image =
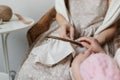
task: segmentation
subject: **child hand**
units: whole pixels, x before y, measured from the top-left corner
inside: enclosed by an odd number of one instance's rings
[[[81,63],[88,57],[93,53],[91,48],[87,49],[84,53],[79,53],[74,59],[72,64],[80,64]]]

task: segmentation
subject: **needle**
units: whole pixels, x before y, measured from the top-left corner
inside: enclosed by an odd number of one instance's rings
[[[60,40],[67,42],[68,42],[72,43],[81,47],[83,47],[79,42],[72,40],[59,37],[53,36],[47,36],[47,38],[50,38]]]

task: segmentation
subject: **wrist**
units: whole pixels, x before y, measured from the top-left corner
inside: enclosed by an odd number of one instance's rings
[[[97,35],[95,38],[102,47],[107,40],[106,37],[104,37],[101,35]]]
[[[106,53],[104,49],[102,48],[103,44],[101,41],[95,38],[96,42],[100,45],[99,50],[98,52],[101,53]]]
[[[60,26],[68,26],[70,24],[66,22],[65,23],[61,23]]]
[[[95,36],[95,40],[98,41],[96,42],[102,46],[104,45],[104,41],[96,37]]]

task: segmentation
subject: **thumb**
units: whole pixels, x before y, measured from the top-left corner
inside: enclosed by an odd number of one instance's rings
[[[82,46],[83,46],[88,49],[91,47],[90,44],[89,44],[85,42],[81,42]]]
[[[70,37],[73,41],[74,37],[74,28],[72,26],[70,29]]]
[[[89,49],[85,51],[84,55],[86,58],[92,54],[92,48],[89,48]]]

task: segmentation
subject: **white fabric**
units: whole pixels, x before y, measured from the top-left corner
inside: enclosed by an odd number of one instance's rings
[[[38,47],[34,48],[31,53],[35,55],[36,55],[35,62],[35,63],[40,62],[49,66],[50,66],[58,62],[70,54],[75,52],[70,43],[68,42],[61,41],[52,39],[49,39],[49,41],[43,45]],[[64,50],[64,55],[63,53]]]
[[[117,49],[117,50],[114,58],[117,63],[120,69],[120,48]]]
[[[107,28],[116,21],[120,18],[120,0],[112,0],[110,4],[109,8],[107,12],[104,20],[103,23],[98,29],[95,33],[95,35],[98,35],[99,33]],[[55,8],[57,12],[58,13],[59,13],[65,17],[66,19],[66,20],[70,21],[69,17],[70,17],[66,8],[65,4],[65,0],[56,0],[55,4]]]
[[[48,39],[44,41],[43,41],[41,45],[35,48],[34,47],[32,51],[31,52],[31,53],[36,56],[34,63],[39,63],[39,62],[46,65],[51,66],[54,64],[58,63],[60,61],[67,56],[72,53],[75,54],[75,51],[72,45],[68,42],[66,42],[54,39]],[[57,33],[56,31],[51,34],[50,35],[54,36],[58,36],[59,37],[58,31]]]
[[[58,13],[62,14],[65,18],[68,22],[69,21],[68,12],[64,2],[64,0],[56,0],[55,3],[55,8],[57,12]]]

